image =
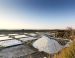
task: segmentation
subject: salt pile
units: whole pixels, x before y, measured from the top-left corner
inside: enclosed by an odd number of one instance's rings
[[[15,36],[19,34],[17,34],[7,34],[10,36]]]
[[[4,40],[13,39],[8,37],[10,36],[6,36],[4,37],[0,37],[0,41],[3,40]]]
[[[32,33],[28,34],[31,36],[36,36],[36,34]]]
[[[27,37],[29,36],[23,35],[18,35],[14,37],[16,38]]]
[[[6,47],[15,45],[22,44],[21,42],[15,39],[11,40],[2,41],[0,42],[0,46]]]
[[[4,37],[6,35],[0,34],[0,37]]]
[[[68,41],[67,44],[63,47],[66,48],[70,47],[71,43],[73,43],[70,39],[69,43]]]
[[[38,49],[39,51],[43,51],[47,53],[52,54],[57,53],[62,50],[63,47],[56,41],[53,39],[49,39],[49,38],[45,36],[41,36],[43,37],[37,40],[33,43],[33,47]]]
[[[22,41],[26,41],[24,42],[31,40],[29,41],[34,40],[38,38],[30,37],[26,37],[28,38],[23,38],[19,39]]]

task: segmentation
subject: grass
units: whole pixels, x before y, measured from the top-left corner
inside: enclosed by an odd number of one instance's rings
[[[57,57],[58,58],[75,58],[75,43],[73,42],[69,48],[64,48],[61,52],[61,53],[57,55]],[[55,58],[56,58],[56,56],[54,57]]]

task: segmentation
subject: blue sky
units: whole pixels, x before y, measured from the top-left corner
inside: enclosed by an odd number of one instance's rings
[[[67,27],[71,27],[75,28],[74,25],[75,27],[75,1],[73,0],[0,0],[0,29],[65,29]]]

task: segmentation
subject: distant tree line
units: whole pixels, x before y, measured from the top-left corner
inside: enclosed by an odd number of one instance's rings
[[[75,30],[69,27],[67,29],[62,31],[63,30],[59,31],[58,30],[55,34],[57,35],[55,35],[56,37],[65,38],[72,39],[72,41],[75,37]]]

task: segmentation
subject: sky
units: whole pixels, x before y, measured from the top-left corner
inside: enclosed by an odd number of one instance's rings
[[[0,29],[66,29],[64,28],[70,27],[75,28],[74,25],[75,27],[75,0],[0,0]]]

